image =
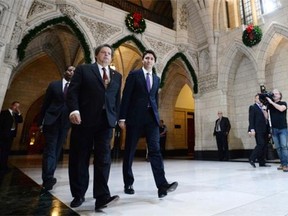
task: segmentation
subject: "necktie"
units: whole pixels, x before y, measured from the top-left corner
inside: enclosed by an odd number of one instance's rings
[[[102,71],[103,69],[103,80],[105,87],[106,89],[108,84],[109,84],[109,80],[106,72],[106,70],[103,66]]]
[[[65,99],[66,99],[67,92],[68,90],[69,82],[66,82],[66,83],[63,90],[63,94]]]
[[[148,92],[150,92],[151,88],[150,78],[150,74],[148,72],[146,75],[146,83]]]
[[[220,125],[221,119],[218,119],[217,124],[217,126],[216,131],[219,132],[221,131],[221,129]]]

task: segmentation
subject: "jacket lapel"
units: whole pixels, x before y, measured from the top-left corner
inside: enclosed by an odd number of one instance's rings
[[[105,84],[104,86],[103,80],[100,73],[97,63],[94,63],[94,67],[92,68],[93,72],[96,76],[98,80],[102,85],[105,89]]]

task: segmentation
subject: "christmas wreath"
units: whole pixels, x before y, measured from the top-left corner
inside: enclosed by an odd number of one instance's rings
[[[255,26],[252,24],[250,25],[248,25],[246,29],[243,31],[242,40],[245,45],[251,47],[257,44],[261,41],[262,37],[262,31],[260,27],[259,26]]]
[[[130,13],[126,16],[125,21],[127,27],[131,32],[136,33],[142,33],[144,32],[146,28],[146,24],[145,21],[140,13],[134,12],[135,13]]]

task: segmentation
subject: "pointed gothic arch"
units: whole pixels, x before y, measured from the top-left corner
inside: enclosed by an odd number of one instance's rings
[[[145,47],[134,35],[129,35],[125,37],[116,42],[117,43],[112,44],[112,46],[115,50],[116,49],[124,43],[128,41],[130,41],[134,42],[137,47],[142,53],[144,52],[146,48]]]
[[[84,35],[81,31],[77,26],[77,25],[73,20],[66,16],[61,16],[63,17],[58,17],[47,21],[42,23],[29,31],[22,39],[20,44],[18,45],[17,50],[17,54],[19,61],[23,60],[25,57],[25,51],[28,45],[32,39],[33,39],[40,33],[44,30],[53,26],[61,24],[64,24],[71,28],[71,29],[75,35],[78,39],[83,49],[84,53],[84,58],[86,63],[91,63],[91,57],[90,49],[88,43],[87,43]]]
[[[190,73],[191,77],[193,81],[193,93],[196,94],[198,93],[198,82],[197,77],[194,70],[192,66],[186,57],[183,53],[178,52],[172,57],[170,59],[165,66],[162,73],[161,79],[160,88],[164,88],[163,87],[165,83],[165,80],[167,72],[169,67],[176,59],[180,58],[184,63],[187,67]]]

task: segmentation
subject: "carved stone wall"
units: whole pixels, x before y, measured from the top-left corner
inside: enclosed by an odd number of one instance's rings
[[[218,78],[217,74],[206,74],[208,75],[200,76],[198,77],[198,81],[199,93],[203,94],[214,90],[217,88],[217,78]]]
[[[170,52],[175,48],[175,46],[165,43],[159,40],[154,39],[147,37],[146,38],[147,42],[149,43],[149,47],[156,53],[158,58],[161,59],[162,59]]]
[[[54,8],[50,5],[43,3],[45,2],[35,0],[32,5],[27,15],[27,19],[29,19],[29,18],[45,11],[47,11],[52,9]]]
[[[108,40],[115,34],[121,31],[121,28],[118,28],[102,22],[98,22],[92,19],[86,18],[88,17],[81,16],[81,18],[91,32],[96,44],[100,44]]]

